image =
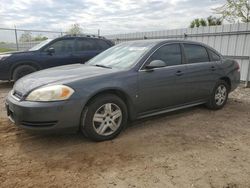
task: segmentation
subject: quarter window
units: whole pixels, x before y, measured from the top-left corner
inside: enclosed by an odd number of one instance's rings
[[[161,60],[165,62],[167,66],[180,65],[182,62],[181,49],[179,44],[168,44],[170,45],[166,45],[160,48],[150,57],[149,62],[150,62],[154,60]]]
[[[198,45],[188,44],[184,44],[184,47],[186,55],[188,62],[189,63],[196,63],[205,62],[209,62],[209,59],[208,54],[205,47]]]
[[[102,40],[96,40],[96,41],[98,48],[98,49],[102,50],[106,50],[107,49],[111,46],[109,45],[108,44],[108,43]]]

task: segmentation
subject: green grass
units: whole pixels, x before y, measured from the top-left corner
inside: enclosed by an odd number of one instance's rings
[[[0,48],[0,53],[5,52],[14,51],[12,49],[4,48]]]

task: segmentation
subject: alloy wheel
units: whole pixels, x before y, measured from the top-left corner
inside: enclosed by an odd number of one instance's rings
[[[221,106],[225,101],[227,97],[227,89],[225,85],[219,85],[216,90],[215,95],[215,101],[216,105]]]
[[[108,136],[114,133],[120,126],[122,122],[122,112],[120,108],[120,107],[113,103],[107,103],[103,105],[94,113],[93,120],[92,119],[94,129],[96,132],[98,134],[102,136]]]

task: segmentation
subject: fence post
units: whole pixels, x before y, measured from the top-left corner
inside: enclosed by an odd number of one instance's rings
[[[17,34],[17,30],[15,25],[15,32],[16,46],[18,52],[19,50],[18,39]]]
[[[250,79],[249,81],[250,73],[250,57],[249,55],[249,60],[248,64],[247,75],[245,85],[245,87],[249,87],[249,83]]]

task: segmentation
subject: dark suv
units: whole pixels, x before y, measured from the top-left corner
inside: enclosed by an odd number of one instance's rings
[[[0,80],[13,80],[15,81],[24,76],[31,73],[39,70],[57,66],[71,64],[84,63],[92,58],[101,52],[113,46],[112,42],[102,37],[88,36],[87,35],[81,36],[71,36],[67,35],[56,39],[48,39],[35,46],[27,51],[19,52],[15,52],[0,54]]]

